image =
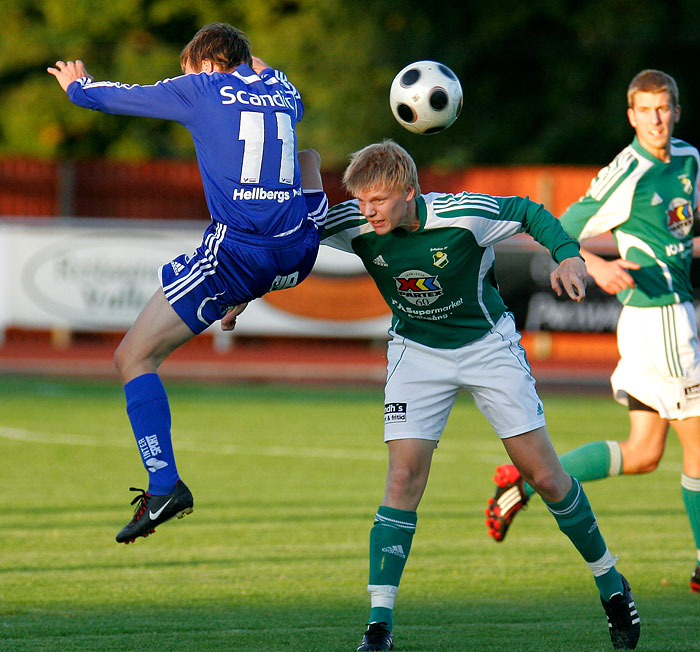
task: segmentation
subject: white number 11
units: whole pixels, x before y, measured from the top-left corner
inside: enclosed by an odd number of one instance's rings
[[[240,118],[239,140],[244,140],[244,150],[241,173],[241,183],[259,184],[262,164],[265,134],[264,125],[264,114],[260,112],[246,111],[241,113]],[[292,127],[291,117],[287,113],[275,112],[277,123],[277,139],[282,141],[282,145],[279,175],[279,183],[293,185],[295,168],[294,151],[294,133]]]

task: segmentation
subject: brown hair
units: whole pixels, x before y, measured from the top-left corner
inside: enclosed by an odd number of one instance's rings
[[[379,143],[372,144],[352,154],[350,162],[343,175],[343,185],[349,194],[356,197],[366,189],[407,190],[413,186],[416,196],[420,194],[416,164],[406,150],[390,139],[386,139]]]
[[[672,104],[675,109],[679,104],[679,96],[677,84],[671,76],[659,70],[651,69],[647,69],[642,71],[635,76],[628,87],[627,96],[628,106],[633,109],[634,99],[634,95],[639,92],[648,92],[655,93],[668,92],[671,97]]]
[[[201,28],[183,49],[180,55],[180,64],[183,71],[188,63],[196,70],[201,68],[203,60],[208,60],[217,65],[222,71],[230,72],[240,64],[252,65],[252,58],[249,38],[244,32],[226,23],[212,23]]]

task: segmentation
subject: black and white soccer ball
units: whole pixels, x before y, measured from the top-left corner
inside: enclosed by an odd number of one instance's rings
[[[390,104],[393,115],[400,124],[409,131],[420,134],[436,134],[448,128],[456,119],[461,111],[463,100],[462,88],[458,78],[450,68],[438,62],[425,60],[412,63],[403,68],[393,80],[390,91]]]

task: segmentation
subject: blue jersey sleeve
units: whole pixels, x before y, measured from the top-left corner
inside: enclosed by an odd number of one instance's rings
[[[166,119],[185,124],[191,120],[196,102],[196,89],[189,74],[171,79],[166,79],[151,85],[127,84],[107,81],[93,82],[86,77],[80,79],[69,85],[67,92],[70,100],[79,106],[107,113]]]

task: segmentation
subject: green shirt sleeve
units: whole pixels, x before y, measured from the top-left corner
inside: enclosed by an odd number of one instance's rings
[[[635,186],[627,181],[639,166],[631,146],[621,152],[607,167],[603,168],[591,182],[584,196],[570,206],[559,219],[563,228],[577,240],[583,240],[608,232],[626,220],[630,212]]]
[[[522,229],[530,235],[539,243],[548,249],[554,260],[559,263],[567,258],[580,256],[580,248],[578,242],[565,231],[557,218],[540,204],[534,202],[527,197],[515,197],[500,198],[501,209],[506,219],[514,219],[509,215],[518,215],[521,219]]]

